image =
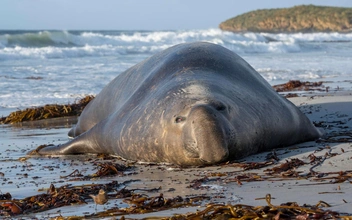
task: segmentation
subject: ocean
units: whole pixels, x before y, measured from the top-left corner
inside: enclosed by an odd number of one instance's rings
[[[242,57],[250,64],[272,85],[283,83],[291,80],[314,81],[323,81],[329,83],[331,88],[335,86],[342,90],[352,90],[352,33],[296,33],[292,34],[248,33],[237,33],[225,32],[218,29],[207,29],[205,30],[149,31],[28,31],[21,30],[15,31],[0,31],[0,116],[12,110],[48,104],[66,104],[88,95],[96,95],[103,87],[120,73],[137,63],[168,47],[184,42],[205,41],[221,45],[233,51]]]

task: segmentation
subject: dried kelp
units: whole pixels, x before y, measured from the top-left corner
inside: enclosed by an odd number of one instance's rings
[[[102,212],[84,216],[85,218],[100,217],[98,218],[117,216],[122,216],[121,220],[126,218],[122,217],[127,214],[142,214],[156,212],[178,208],[194,206],[199,206],[204,200],[208,200],[211,198],[208,196],[196,196],[188,197],[184,198],[180,196],[178,196],[171,198],[164,198],[162,193],[157,196],[153,197],[149,197],[145,195],[137,194],[133,195],[128,199],[123,200],[131,206],[127,208],[121,208],[115,207]]]
[[[343,216],[336,212],[322,209],[321,206],[326,207],[330,206],[326,202],[320,201],[315,205],[305,205],[301,206],[294,202],[285,203],[278,206],[271,204],[271,195],[267,194],[266,198],[267,206],[252,206],[241,204],[232,205],[214,204],[209,204],[204,210],[189,214],[178,215],[168,218],[158,218],[161,219],[351,219],[352,216]]]
[[[179,196],[172,198],[165,198],[162,193],[153,197],[144,194],[136,193],[139,191],[158,192],[162,187],[150,189],[126,189],[126,185],[132,181],[121,183],[114,181],[107,184],[94,184],[79,186],[75,186],[67,185],[57,188],[52,184],[46,193],[22,199],[12,199],[10,194],[2,194],[0,204],[0,216],[12,216],[23,214],[34,213],[74,204],[79,204],[91,202],[90,194],[96,195],[101,188],[106,192],[109,200],[124,198],[123,202],[129,205],[129,208],[115,207],[97,213],[83,216],[76,216],[77,219],[92,218],[100,218],[118,216],[122,218],[126,215],[133,214],[155,213],[164,210],[169,210],[174,209],[171,213],[177,213],[177,208],[204,205],[204,202],[212,198],[208,196],[196,196],[183,198]],[[275,205],[271,204],[271,197],[268,193],[266,197],[267,205],[263,206],[255,206],[240,204],[208,204],[203,210],[193,213],[181,214],[177,214],[167,217],[153,217],[153,219],[228,219],[232,218],[247,219],[314,219],[326,219],[335,218],[344,219],[352,218],[352,216],[344,216],[336,212],[325,210],[329,205],[325,202],[320,202],[316,205],[305,205],[301,206],[294,202],[285,203],[280,205]],[[294,158],[282,164],[267,170],[265,177],[252,173],[242,174],[231,177],[232,172],[224,174],[217,172],[214,175],[208,172],[206,177],[197,179],[190,182],[193,189],[201,189],[201,185],[210,181],[236,182],[241,186],[243,181],[249,182],[254,181],[262,181],[266,178],[275,178],[279,174],[286,173],[304,164],[303,161]],[[321,185],[323,180],[330,184],[335,183],[350,182],[352,171],[346,171],[344,172],[337,172],[325,173],[322,177],[316,176],[312,181],[317,180]],[[115,165],[110,163],[104,164],[99,164],[100,169],[96,173],[105,173],[106,168]],[[81,175],[79,170],[65,177]],[[66,219],[60,216],[59,219]],[[116,167],[110,170],[117,169]]]
[[[246,173],[238,175],[237,175],[234,177],[225,179],[224,182],[227,183],[231,182],[235,182],[239,185],[241,186],[242,184],[242,182],[250,182],[259,181],[263,181],[267,178],[260,175],[253,173]]]
[[[296,91],[308,91],[312,90],[327,91],[327,89],[317,88],[322,86],[323,82],[304,82],[297,80],[291,80],[288,82],[283,84],[275,85],[273,87],[277,92]]]
[[[79,204],[88,203],[84,200],[91,199],[90,194],[97,194],[101,188],[105,190],[103,191],[110,192],[115,191],[119,187],[126,183],[118,183],[117,181],[113,181],[105,184],[90,184],[78,186],[66,185],[57,188],[52,184],[46,193],[40,194],[22,199],[16,199],[12,198],[8,199],[0,200],[0,216],[11,216],[21,214],[42,212],[48,210],[64,206],[75,204]]]
[[[244,170],[250,170],[263,168],[275,164],[280,160],[275,150],[272,151],[267,154],[265,160],[267,161],[259,162],[228,162],[222,165],[224,167],[236,167],[241,168]]]
[[[271,204],[271,195],[267,194],[265,198],[267,204],[263,206],[254,206],[242,204],[218,204],[210,203],[202,210],[191,213],[181,214],[174,214],[167,217],[147,217],[142,219],[185,220],[192,219],[304,219],[351,219],[352,216],[344,215],[337,212],[325,209],[331,206],[326,202],[320,201],[315,205],[300,205],[296,202],[289,202],[278,205]],[[135,214],[142,214],[156,212],[178,208],[194,206],[200,204],[200,202],[211,198],[202,196],[185,198],[178,196],[168,199],[164,198],[163,194],[153,197],[149,197],[137,194],[139,195],[134,195],[126,201],[131,205],[127,208],[121,208],[115,207],[102,212],[92,214],[83,216],[75,216],[75,219],[98,218],[121,216],[121,219],[130,219],[124,215]],[[71,219],[71,217],[62,218],[61,216],[56,219]],[[178,210],[172,210],[173,214]]]
[[[276,163],[273,161],[265,161],[263,162],[248,162],[236,163],[232,163],[225,165],[227,166],[243,168],[241,169],[245,170],[250,170],[263,168],[272,165]]]
[[[0,200],[8,200],[12,198],[11,194],[7,192],[8,193],[3,194],[0,194]]]
[[[102,212],[90,215],[84,217],[101,217],[116,216],[128,214],[136,214],[160,211],[175,208],[199,205],[205,200],[211,199],[207,196],[195,196],[187,198],[182,198],[180,195],[173,198],[165,199],[162,193],[157,196],[151,197],[143,194],[133,193],[136,191],[144,191],[153,192],[158,191],[162,188],[144,189],[128,189],[124,188],[117,190],[121,185],[127,184],[132,181],[120,183],[115,181],[105,184],[92,184],[77,186],[65,185],[57,188],[52,184],[46,193],[28,197],[23,199],[8,199],[0,201],[0,216],[13,216],[21,214],[35,213],[74,204],[82,204],[87,203],[86,200],[91,199],[90,195],[94,195],[103,190],[105,191],[108,199],[125,198],[123,201],[131,206],[127,208],[121,208],[115,207]]]
[[[60,117],[69,116],[79,116],[85,107],[95,96],[87,96],[72,104],[62,105],[54,104],[50,104],[40,107],[34,107],[16,111],[11,113],[6,117],[0,118],[0,124],[11,124],[25,121],[29,121],[45,119]]]
[[[99,177],[115,175],[120,176],[124,176],[125,174],[124,172],[132,169],[132,167],[117,163],[105,162],[107,163],[100,163],[98,164],[99,168],[97,172],[90,176],[95,177]]]
[[[340,132],[332,132],[326,135],[322,138],[318,140],[317,139],[317,143],[352,143],[352,132],[350,131],[344,131]]]
[[[275,167],[264,170],[266,172],[267,172],[272,175],[275,174],[280,174],[284,172],[286,172],[298,167],[305,165],[305,162],[297,158],[293,158],[293,159],[288,160],[284,163],[279,165],[280,166],[275,166]]]
[[[109,162],[105,162],[103,163],[99,163],[97,164],[98,168],[98,170],[96,173],[87,175],[83,175],[78,169],[75,170],[71,173],[65,176],[60,176],[60,178],[64,178],[73,177],[69,180],[71,181],[79,181],[90,180],[94,178],[97,178],[109,176],[126,176],[125,172],[127,171],[131,171],[134,167],[134,166],[120,164],[118,163]]]

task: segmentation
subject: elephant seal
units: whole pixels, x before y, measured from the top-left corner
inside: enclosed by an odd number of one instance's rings
[[[270,85],[246,62],[233,52],[221,46],[203,42],[196,42],[177,45],[160,52],[120,74],[105,87],[85,108],[77,124],[69,133],[74,139],[62,145],[56,146],[51,146],[38,150],[39,154],[65,155],[70,154],[99,153],[114,154],[126,159],[148,162],[164,162],[177,164],[182,166],[195,165],[209,165],[240,158],[262,151],[317,139],[321,134],[297,107],[274,91]]]

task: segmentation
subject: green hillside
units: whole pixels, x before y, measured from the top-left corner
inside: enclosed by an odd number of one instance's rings
[[[270,32],[274,33],[283,32],[352,32],[352,8],[334,7],[307,5],[301,5],[290,8],[272,9],[265,9],[248,12],[227,20],[223,22],[219,25],[220,29],[228,31],[237,32],[249,31],[254,32]]]

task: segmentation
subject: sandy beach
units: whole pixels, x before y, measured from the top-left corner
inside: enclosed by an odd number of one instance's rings
[[[107,184],[117,181],[118,185],[108,195],[112,195],[123,188],[132,189],[134,193],[140,193],[148,197],[156,197],[162,193],[164,198],[172,198],[177,197],[199,199],[197,206],[189,206],[181,208],[175,208],[143,214],[118,214],[117,218],[123,215],[127,218],[137,219],[153,216],[166,217],[204,209],[207,204],[244,204],[254,206],[267,206],[265,199],[266,194],[271,194],[271,203],[277,205],[289,202],[295,202],[301,205],[305,204],[314,205],[321,201],[331,205],[322,209],[338,212],[342,215],[352,216],[352,187],[351,183],[352,173],[352,95],[350,91],[332,91],[328,93],[309,93],[288,99],[303,111],[315,125],[324,131],[324,137],[316,142],[308,142],[276,150],[272,152],[265,152],[245,158],[241,161],[201,168],[182,168],[169,165],[132,164],[118,159],[106,159],[97,157],[93,155],[60,157],[28,157],[25,153],[43,144],[59,144],[68,141],[67,133],[71,126],[76,122],[76,118],[63,118],[21,123],[12,125],[0,125],[0,154],[1,166],[0,170],[1,194],[10,193],[13,199],[21,199],[47,192],[52,183],[56,188],[64,185],[75,186],[94,184]],[[96,212],[94,201],[90,198],[84,198],[85,204],[66,206],[41,212],[15,215],[14,218],[33,218],[44,219],[49,217],[86,216],[116,208],[122,209],[132,206],[125,198],[114,198],[110,196],[107,204],[98,206]],[[92,176],[97,170],[98,165],[104,163],[117,163],[132,167],[128,170],[118,175],[96,178]],[[82,176],[91,176],[87,179],[80,179],[76,176],[68,176],[77,169]],[[2,206],[1,217],[13,218],[6,215],[6,208]],[[261,168],[254,168],[254,164],[266,164]],[[294,165],[288,169],[283,168],[290,162]]]
[[[0,29],[0,219],[110,219],[170,219],[174,220],[225,219],[352,219],[352,1],[245,1],[240,4],[236,1],[142,1],[137,5],[131,1],[45,1],[5,1],[1,3]],[[292,105],[279,97],[276,93],[288,99],[306,115],[317,129]],[[55,155],[61,153],[84,153],[84,155]],[[81,114],[91,99],[95,101]],[[122,158],[155,162],[128,161]],[[69,132],[70,136],[79,137],[70,143]],[[287,146],[307,139],[311,141]],[[258,153],[257,149],[271,149]],[[165,161],[176,164],[156,163]]]

